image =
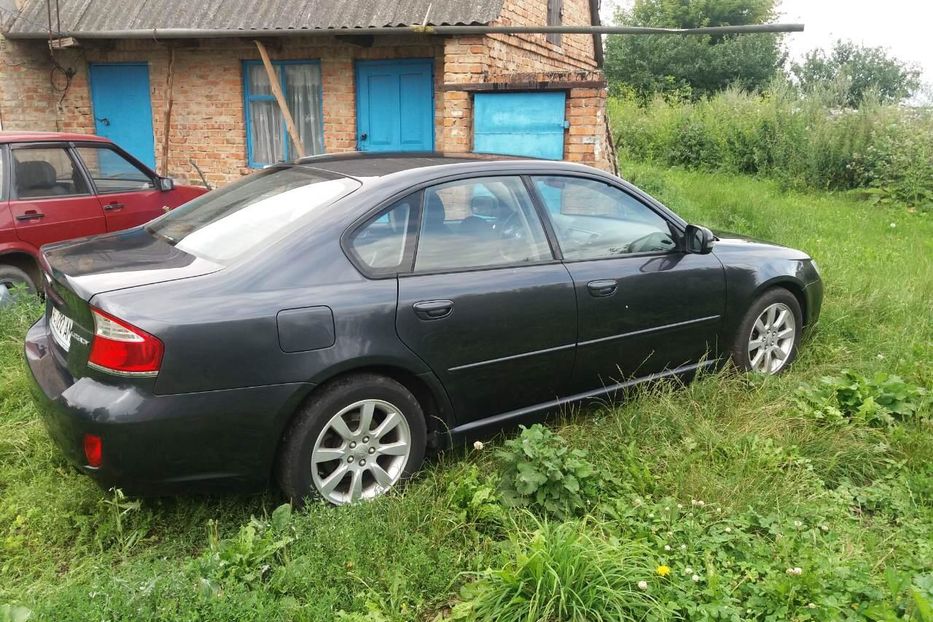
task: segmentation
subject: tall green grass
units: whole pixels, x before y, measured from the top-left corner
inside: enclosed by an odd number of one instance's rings
[[[777,179],[786,186],[835,190],[862,189],[871,201],[894,201],[929,210],[933,203],[933,109],[913,109],[867,102],[857,110],[832,108],[819,96],[802,97],[791,89],[777,85],[765,96],[731,89],[699,102],[672,102],[659,97],[643,106],[633,99],[611,98],[608,110],[617,147],[626,159],[650,160],[656,163],[703,170],[759,175]]]

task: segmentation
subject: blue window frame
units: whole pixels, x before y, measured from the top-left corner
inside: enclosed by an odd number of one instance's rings
[[[246,129],[248,166],[252,168],[261,168],[280,161],[286,161],[324,152],[321,74],[319,61],[309,60],[272,61],[280,86],[304,147],[303,153],[294,145],[288,134],[286,124],[273,94],[265,67],[261,61],[243,61],[244,114]]]

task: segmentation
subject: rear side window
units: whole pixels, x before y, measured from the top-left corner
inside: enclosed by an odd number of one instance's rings
[[[519,177],[488,177],[456,181],[426,189],[424,193],[421,227],[415,261],[415,272],[454,270],[533,263],[549,260],[553,258],[545,232],[523,183]]]
[[[267,169],[215,191],[200,196],[150,223],[147,230],[187,253],[221,264],[229,263],[254,249],[272,244],[300,226],[306,217],[327,207],[357,189],[361,184],[355,180],[299,166],[281,166]]]
[[[83,176],[76,165],[70,153],[63,147],[43,147],[41,148],[19,148],[12,151],[14,192],[16,198],[22,199],[49,198],[90,194]]]
[[[149,174],[141,169],[114,150],[104,147],[85,147],[76,149],[96,187],[98,193],[121,192],[153,189],[155,185]]]
[[[389,274],[401,271],[403,264],[407,264],[406,255],[410,250],[412,233],[417,223],[415,217],[422,193],[417,193],[397,202],[355,231],[350,238],[350,247],[359,260],[375,274]]]

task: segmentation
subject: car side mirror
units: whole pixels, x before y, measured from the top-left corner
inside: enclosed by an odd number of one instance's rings
[[[715,236],[708,228],[691,224],[686,226],[685,233],[685,249],[687,253],[702,254],[707,254],[711,252]]]
[[[158,180],[158,186],[161,191],[166,192],[173,190],[175,186],[173,178],[161,177]]]

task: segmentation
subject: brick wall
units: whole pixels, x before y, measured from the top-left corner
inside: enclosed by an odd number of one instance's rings
[[[8,40],[0,35],[0,125],[5,129],[55,130],[58,116],[56,109],[58,98],[50,87],[49,78],[50,68],[47,49],[41,47]]]

